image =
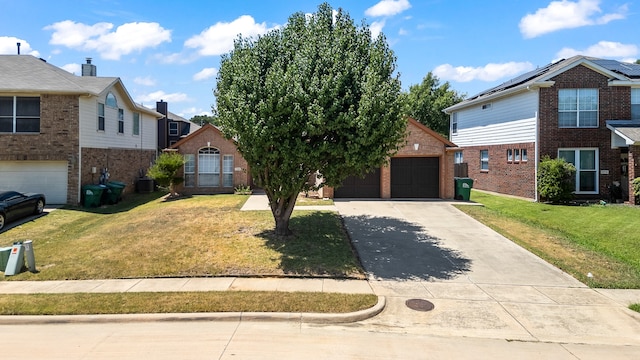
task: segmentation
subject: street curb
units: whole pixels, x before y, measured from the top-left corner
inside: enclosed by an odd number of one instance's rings
[[[323,324],[333,324],[357,322],[374,317],[384,310],[386,303],[386,298],[378,295],[378,301],[373,307],[355,312],[338,314],[314,313],[280,313],[258,312],[230,312],[208,313],[178,313],[156,314],[118,314],[84,315],[0,315],[0,325],[32,325],[84,323],[115,323],[148,322],[197,321],[244,321],[293,322]]]

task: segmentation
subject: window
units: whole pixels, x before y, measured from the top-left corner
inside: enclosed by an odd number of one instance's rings
[[[122,109],[118,109],[118,133],[123,134],[124,132],[124,110]]]
[[[508,162],[512,162],[513,160],[513,150],[511,149],[507,149],[507,160]]]
[[[106,97],[106,105],[110,107],[117,108],[117,100],[114,94],[110,92],[109,92]]]
[[[184,168],[184,187],[195,187],[195,154],[184,154],[185,161]]]
[[[226,187],[233,187],[233,176],[234,166],[233,168],[234,162],[233,155],[224,155],[223,158],[223,186]]]
[[[640,88],[632,88],[631,91],[631,119],[634,120],[640,120]]]
[[[7,96],[9,97],[0,97],[0,132],[11,133],[38,133],[40,130],[40,97],[35,97]]]
[[[486,103],[488,104],[483,104],[482,106],[482,110],[486,110],[491,109],[492,105],[491,103]]]
[[[558,156],[576,167],[575,190],[576,194],[598,194],[598,187],[597,164],[598,153],[597,149],[558,149]]]
[[[218,150],[214,148],[204,148],[199,151],[198,160],[198,185],[202,187],[220,187],[220,155]]]
[[[453,134],[457,134],[458,127],[457,114],[458,113],[452,113],[451,118],[451,133]]]
[[[598,89],[560,89],[558,93],[558,112],[559,110],[558,119],[559,127],[598,127]]]
[[[169,135],[172,136],[177,136],[178,134],[178,123],[176,122],[169,122]]]
[[[105,129],[105,104],[102,103],[98,103],[98,130],[100,131],[104,131]]]
[[[521,152],[522,162],[526,162],[528,160],[527,155],[527,149],[521,149]]]
[[[514,160],[515,162],[519,162],[520,160],[520,149],[514,149]]]
[[[133,123],[132,134],[135,135],[139,135],[140,133],[140,113],[134,112],[133,115]]]
[[[454,155],[454,163],[457,164],[463,163],[463,152],[461,151],[456,151]]]
[[[480,153],[480,165],[481,171],[488,171],[489,169],[489,154],[488,150],[481,150]]]

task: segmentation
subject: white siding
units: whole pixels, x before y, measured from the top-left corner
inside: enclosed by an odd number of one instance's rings
[[[116,96],[118,104],[118,108],[113,108],[105,104],[105,131],[98,131],[98,120],[97,113],[98,103],[105,103],[106,91],[98,97],[81,97],[79,110],[80,116],[80,147],[101,148],[148,149],[155,150],[157,147],[157,120],[152,116],[144,113],[140,113],[140,135],[133,135],[133,112],[137,111],[130,107],[126,98],[113,87],[110,91]],[[119,108],[124,109],[124,133],[118,133],[118,109]]]
[[[491,101],[490,109],[482,109],[483,102],[457,112],[458,130],[456,134],[452,134],[451,141],[460,147],[479,145],[491,145],[534,142],[536,135],[536,113],[538,109],[538,91],[528,91],[507,98]]]

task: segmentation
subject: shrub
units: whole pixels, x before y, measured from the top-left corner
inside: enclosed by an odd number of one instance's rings
[[[555,203],[570,201],[574,197],[575,183],[575,178],[576,168],[571,164],[560,158],[553,159],[548,156],[544,156],[540,163],[537,177],[538,185],[538,192],[543,200]]]
[[[633,192],[635,196],[635,201],[636,205],[640,204],[639,202],[640,198],[640,177],[636,177],[632,182]]]
[[[184,157],[178,153],[173,152],[169,153],[162,153],[156,160],[152,167],[148,171],[147,176],[153,179],[161,186],[169,188],[170,196],[175,195],[174,187],[182,183],[184,179],[181,177],[177,176],[177,172],[185,163]]]

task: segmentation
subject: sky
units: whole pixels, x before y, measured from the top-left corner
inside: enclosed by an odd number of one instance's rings
[[[213,92],[222,55],[231,52],[236,36],[255,37],[285,25],[291,13],[314,13],[322,1],[296,0],[177,1],[155,0],[0,0],[0,54],[17,54],[17,42],[21,43],[20,54],[31,54],[77,75],[81,75],[81,66],[89,57],[97,68],[97,76],[120,77],[133,100],[152,109],[159,100],[168,101],[169,111],[188,119],[195,115],[210,114],[215,102]],[[578,54],[632,62],[640,57],[640,1],[584,0],[333,0],[328,2],[334,9],[343,8],[359,26],[364,21],[370,28],[373,36],[383,33],[397,58],[397,68],[404,92],[431,72],[457,92],[471,96],[537,67]]]

